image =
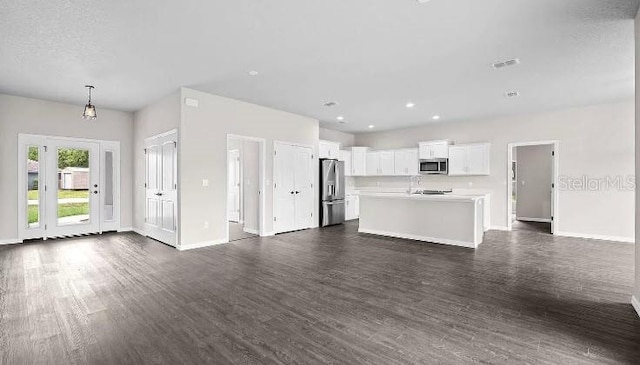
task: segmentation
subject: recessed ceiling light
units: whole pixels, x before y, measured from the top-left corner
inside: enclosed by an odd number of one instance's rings
[[[370,129],[372,129],[376,126],[373,125],[369,125],[368,128]]]
[[[408,102],[406,105],[407,108],[413,108],[415,107],[415,103],[412,102]]]
[[[339,121],[344,121],[344,116],[338,116],[336,119]]]
[[[441,117],[439,115],[435,115],[431,118],[434,120],[439,120]]]
[[[326,107],[333,107],[338,105],[338,103],[334,101],[329,101],[322,104]]]
[[[248,75],[252,76],[256,76],[260,73],[258,71],[252,70],[248,72]]]

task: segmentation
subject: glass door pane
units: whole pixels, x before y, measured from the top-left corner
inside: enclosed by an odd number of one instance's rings
[[[38,146],[27,146],[27,177],[26,181],[27,185],[27,228],[40,228],[40,193],[39,189],[40,175],[39,176],[40,168],[40,153]]]
[[[90,151],[87,149],[73,148],[57,148],[57,174],[58,178],[57,191],[57,219],[58,226],[85,224],[90,223],[90,190],[91,186],[90,171]]]
[[[115,207],[114,199],[114,186],[115,182],[114,165],[114,153],[111,151],[105,151],[105,158],[103,172],[104,172],[105,180],[103,188],[104,204],[104,221],[109,222],[114,221],[115,217],[114,212],[114,205]]]

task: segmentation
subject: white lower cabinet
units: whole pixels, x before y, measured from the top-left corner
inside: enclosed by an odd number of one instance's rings
[[[353,220],[359,218],[359,196],[355,195],[347,194],[345,201],[346,206],[345,209],[345,220]]]

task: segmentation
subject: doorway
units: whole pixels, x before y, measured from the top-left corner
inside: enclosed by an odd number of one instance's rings
[[[262,235],[264,224],[263,220],[264,194],[264,140],[250,137],[228,135],[227,140],[227,232],[229,242],[255,237]]]
[[[18,179],[20,200],[18,205],[19,231],[20,240],[33,239],[42,239],[99,233],[120,229],[119,204],[119,168],[119,142],[67,138],[20,134],[18,144],[19,154]]]
[[[509,144],[508,169],[508,206],[507,213],[508,229],[553,234],[556,230],[558,218],[557,209],[557,194],[556,190],[558,154],[558,141],[545,141],[543,142],[526,142]]]

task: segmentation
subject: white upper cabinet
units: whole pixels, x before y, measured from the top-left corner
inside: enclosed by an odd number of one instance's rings
[[[319,158],[334,159],[338,159],[339,155],[340,148],[340,144],[336,142],[326,141],[319,141]]]
[[[453,176],[476,175],[490,175],[490,143],[479,143],[477,144],[460,145],[450,146],[449,149],[449,175]]]
[[[395,174],[395,158],[394,151],[375,151],[367,153],[366,166],[367,176],[391,176]]]
[[[449,158],[449,147],[451,142],[447,140],[441,140],[443,141],[419,142],[419,159],[432,159]]]
[[[367,176],[367,161],[368,147],[351,147],[351,176]]]
[[[399,176],[414,176],[419,174],[418,167],[419,161],[418,156],[419,154],[418,149],[405,149],[401,150],[395,150],[395,171],[394,175]]]
[[[340,150],[338,160],[344,162],[344,166],[345,176],[351,176],[353,175],[352,168],[352,155],[351,151],[344,150]]]
[[[395,157],[394,151],[380,151],[380,174],[385,176],[394,175],[395,173]]]
[[[380,169],[380,152],[376,151],[372,151],[374,152],[368,152],[366,156],[366,175],[371,176],[379,175],[381,174]]]

